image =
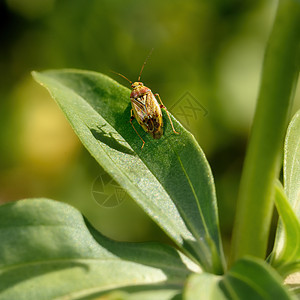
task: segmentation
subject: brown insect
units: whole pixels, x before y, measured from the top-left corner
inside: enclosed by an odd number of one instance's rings
[[[152,51],[151,51],[147,58],[143,64],[137,81],[132,83],[128,78],[123,75],[119,73],[113,72],[130,82],[132,91],[130,97],[131,102],[132,106],[131,113],[130,122],[133,128],[142,141],[143,143],[141,149],[143,149],[145,142],[137,131],[132,122],[135,118],[143,129],[151,135],[155,139],[160,139],[163,134],[163,121],[161,108],[165,109],[172,127],[173,132],[176,134],[181,134],[175,131],[173,124],[168,111],[164,105],[158,93],[154,94],[153,95],[152,91],[141,82],[140,83],[140,78],[145,65]],[[155,97],[155,96],[160,100],[160,105]]]

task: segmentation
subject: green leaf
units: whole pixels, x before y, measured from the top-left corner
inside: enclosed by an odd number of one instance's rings
[[[230,270],[225,276],[222,282],[222,285],[229,299],[253,299],[257,300],[262,299],[267,299],[271,300],[276,299],[295,299],[288,291],[286,287],[282,285],[282,280],[278,273],[264,261],[253,257],[246,257],[236,262]]]
[[[275,202],[280,218],[277,230],[274,247],[271,258],[272,265],[284,276],[285,276],[300,269],[300,111],[298,111],[293,118],[288,128],[285,141],[284,154],[284,191],[280,183],[277,183],[276,189]]]
[[[219,300],[226,299],[230,300],[247,299],[263,300],[282,299],[293,299],[292,295],[290,295],[286,287],[283,286],[281,277],[266,263],[262,260],[255,258],[246,257],[236,262],[232,268],[223,276],[218,276],[211,274],[204,273],[200,274],[191,274],[187,280],[184,291],[184,299],[188,300],[199,299],[213,300],[217,299]]]
[[[218,225],[217,206],[213,177],[205,156],[192,135],[188,132],[172,117],[175,128],[181,133],[179,136],[174,134],[164,111],[164,136],[158,140],[154,140],[135,122],[135,127],[146,143],[141,151],[142,142],[129,123],[130,113],[130,90],[120,85],[105,75],[93,72],[74,70],[63,70],[61,71],[49,71],[41,73],[33,73],[34,78],[41,84],[46,87],[63,111],[82,142],[96,160],[131,196],[156,223],[163,229],[184,253],[199,262],[205,270],[219,274],[223,272],[224,261]]]
[[[289,201],[293,209],[297,216],[298,220],[300,220],[300,109],[295,115],[290,123],[288,128],[285,142],[284,155],[284,188]]]
[[[290,205],[284,192],[282,185],[278,182],[275,189],[275,203],[282,222],[279,226],[281,232],[285,233],[277,236],[271,258],[271,263],[284,277],[293,272],[300,269],[300,224],[298,219]]]
[[[97,232],[97,240],[91,235],[80,213],[69,205],[45,199],[30,199],[0,206],[0,299],[34,299],[79,299],[92,297],[117,289],[134,293],[143,290],[152,290],[163,293],[175,294],[179,293],[187,276],[191,273],[189,267],[193,265],[187,258],[171,247],[153,243],[136,244],[111,241]]]
[[[223,290],[221,288],[220,283],[223,277],[207,273],[200,274],[192,274],[188,279],[185,286],[184,293],[184,300],[204,299],[209,300],[218,299],[218,300],[229,299],[225,295]]]

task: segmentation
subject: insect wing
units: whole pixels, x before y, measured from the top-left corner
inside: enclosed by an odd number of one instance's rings
[[[137,98],[131,98],[132,107],[136,118],[139,123],[141,124],[143,121],[146,116],[147,118],[147,110],[144,98],[147,96],[145,94],[144,96]]]
[[[151,92],[147,94],[147,96],[145,100],[145,104],[147,112],[147,115],[153,117],[162,117],[161,108],[160,110],[160,105],[159,105],[157,100],[153,94],[152,92]]]
[[[152,92],[151,92],[147,94],[146,105],[147,114],[148,118],[143,121],[146,125],[148,129],[148,131],[154,139],[160,139],[163,134],[163,122],[161,108]]]

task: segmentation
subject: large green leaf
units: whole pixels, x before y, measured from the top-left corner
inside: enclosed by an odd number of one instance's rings
[[[41,73],[33,73],[34,78],[41,84],[46,87],[61,108],[84,145],[99,163],[131,196],[158,225],[169,235],[182,251],[199,262],[205,270],[220,274],[223,270],[223,254],[218,225],[216,198],[212,174],[204,154],[192,135],[188,132],[173,118],[173,122],[177,131],[181,132],[179,136],[174,134],[164,112],[164,136],[159,140],[154,140],[135,123],[136,128],[145,141],[145,147],[141,150],[142,143],[129,123],[130,111],[130,90],[120,85],[105,75],[93,72],[74,70],[64,70],[60,71],[49,71]]]
[[[0,206],[0,300],[15,299],[21,300],[33,299],[81,299],[103,294],[114,289],[121,289],[125,292],[136,293],[142,290],[167,296],[162,299],[169,299],[167,295],[175,295],[180,293],[185,279],[191,272],[188,266],[194,266],[188,259],[171,247],[155,243],[141,244],[134,244],[111,241],[94,230],[92,236],[80,213],[69,205],[45,199],[30,199]],[[94,235],[98,236],[95,241]]]
[[[232,300],[246,299],[253,300],[293,299],[293,297],[283,285],[280,277],[268,264],[261,260],[254,258],[247,257],[237,261],[229,271],[223,276],[219,276],[205,273],[199,274],[192,274],[188,279],[184,291],[184,296],[186,300],[202,299],[211,300],[221,300],[225,299]]]

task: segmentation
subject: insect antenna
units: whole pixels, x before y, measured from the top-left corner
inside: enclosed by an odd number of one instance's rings
[[[110,70],[110,72],[114,73],[122,77],[128,81],[130,82],[131,85],[132,83],[132,81],[131,81],[126,77],[123,75],[114,71]]]
[[[155,48],[152,48],[143,64],[138,78],[138,83],[140,80],[140,78],[143,71],[144,67],[146,64],[152,53],[154,49]]]

